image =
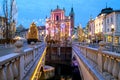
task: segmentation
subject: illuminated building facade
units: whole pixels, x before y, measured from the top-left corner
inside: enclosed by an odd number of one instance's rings
[[[38,33],[39,31],[38,36],[39,34],[39,39],[40,41],[44,41],[45,33],[45,26],[39,26],[37,27],[38,29]]]
[[[119,44],[120,42],[120,10],[114,10],[111,8],[104,8],[106,9],[102,9],[100,14],[94,19],[90,19],[89,24],[89,33],[92,33],[90,34],[96,38],[96,36],[98,40],[104,40],[106,42],[112,42],[112,37],[114,39],[113,42],[115,44]],[[112,30],[112,26],[114,26],[114,32],[110,31]]]
[[[114,11],[107,15],[106,16],[105,20],[106,24],[106,26],[104,30],[105,30],[105,33],[104,34],[107,42],[112,42],[112,37],[113,39],[113,44],[120,44],[120,10],[114,10]],[[112,31],[112,26],[114,29],[113,33]]]
[[[46,32],[47,40],[51,40],[51,39],[59,41],[62,41],[71,39],[72,34],[74,27],[74,13],[73,8],[71,8],[71,12],[70,12],[69,16],[65,16],[65,9],[61,9],[57,6],[58,7],[54,10],[51,10],[51,14],[49,18],[46,18]]]
[[[95,23],[94,19],[91,18],[88,24],[89,28],[88,29],[88,34],[90,38],[91,41],[95,40]]]

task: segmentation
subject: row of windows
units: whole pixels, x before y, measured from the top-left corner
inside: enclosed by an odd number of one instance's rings
[[[108,24],[113,23],[113,17],[112,16],[108,18],[107,17],[106,23]]]
[[[113,23],[113,17],[112,16],[106,19],[106,23],[109,24]],[[95,26],[99,26],[103,25],[103,20],[100,24],[100,22],[95,25]]]
[[[103,25],[103,22],[101,23],[96,24],[96,26],[100,26]]]

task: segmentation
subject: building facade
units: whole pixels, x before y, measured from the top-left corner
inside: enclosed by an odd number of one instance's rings
[[[106,9],[102,9],[101,12],[95,19],[91,19],[89,22],[89,33],[91,33],[91,36],[94,36],[94,39],[101,40],[102,40],[109,43],[118,44],[120,43],[120,10],[114,10],[111,8],[104,8]]]
[[[38,29],[38,33],[39,31],[38,36],[39,34],[39,39],[40,41],[44,41],[44,38],[46,34],[45,31],[45,26],[39,26],[37,27]]]
[[[120,44],[120,10],[114,10],[113,12],[105,16],[107,17],[105,18],[106,24],[106,28],[104,29],[105,31],[105,35],[107,43],[108,42],[113,42],[113,44]],[[112,32],[112,27],[114,29]],[[112,40],[112,38],[113,38],[113,39]]]
[[[7,19],[5,17],[1,17],[0,15],[0,39],[5,39],[7,37],[11,39],[15,37],[16,26],[16,22],[14,20],[10,23],[8,23],[7,27],[6,24]]]
[[[28,29],[26,29],[23,27],[24,26],[20,24],[16,29],[15,38],[17,37],[21,37],[22,38],[27,39],[27,37]]]
[[[72,34],[73,35],[72,31],[73,33],[74,25],[74,12],[72,7],[71,10],[71,11],[69,16],[65,16],[65,9],[61,9],[57,6],[58,7],[54,10],[52,11],[51,9],[51,14],[49,18],[46,18],[46,35],[47,39],[46,37],[47,40],[51,40],[51,39],[59,41],[63,41],[71,39]]]
[[[95,23],[94,19],[90,19],[90,20],[88,24],[88,31],[89,33],[88,34],[90,41],[94,41],[95,39]]]
[[[4,37],[5,28],[6,24],[6,18],[0,16],[0,39],[3,39]]]

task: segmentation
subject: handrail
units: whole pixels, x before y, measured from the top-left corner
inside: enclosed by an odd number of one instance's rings
[[[79,48],[80,53],[79,54],[83,55],[89,62],[92,66],[93,64],[97,66],[97,70],[103,75],[105,79],[109,80],[110,79],[120,79],[120,54],[113,52],[108,51],[104,51],[104,46],[100,46],[98,49],[92,48],[89,47],[85,45],[86,46],[80,45],[73,45],[76,46],[78,48]]]
[[[44,58],[46,54],[46,49],[48,48],[45,48],[43,54],[41,56],[41,58],[40,58],[38,63],[30,79],[31,80],[35,80],[39,79],[40,75],[41,76],[40,72],[42,72],[40,70],[43,65],[42,66],[42,61]],[[39,73],[39,74],[38,75],[38,73]]]
[[[87,59],[86,58],[84,55],[82,55],[78,48],[77,49],[74,45],[73,49],[75,56],[78,57],[77,59],[81,60],[85,67],[87,69],[94,79],[95,80],[105,80],[103,76],[100,74],[98,70],[96,70],[96,65],[94,65],[94,66],[90,64],[89,60]],[[86,76],[86,75],[85,74],[85,76]]]
[[[37,44],[39,45],[32,45],[32,47],[30,48],[25,49],[24,51],[20,51],[19,53],[19,51],[16,53],[12,53],[8,55],[0,57],[0,80],[12,80],[16,79],[17,80],[21,80],[27,75],[29,71],[36,61],[37,60],[40,58],[41,53],[42,54],[41,50],[42,52],[42,48],[43,50],[45,46],[44,45],[46,44],[39,44],[41,45]],[[19,48],[18,50],[20,50]]]

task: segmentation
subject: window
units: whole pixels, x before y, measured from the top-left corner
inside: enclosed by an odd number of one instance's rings
[[[109,24],[109,19],[107,19],[107,24]]]
[[[107,32],[109,32],[109,28],[108,27]]]
[[[59,20],[59,16],[57,14],[56,18],[57,22]]]

